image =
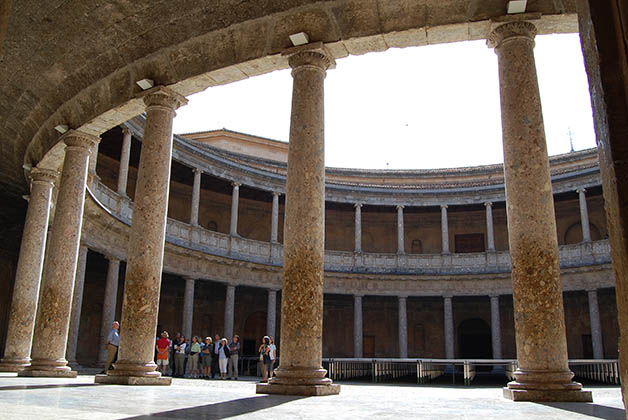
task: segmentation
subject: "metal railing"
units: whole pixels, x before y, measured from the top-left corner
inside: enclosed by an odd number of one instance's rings
[[[455,384],[456,374],[462,372],[464,385],[469,386],[476,377],[478,367],[492,368],[492,373],[505,375],[509,380],[514,380],[514,373],[517,368],[517,361],[513,359],[430,359],[420,358],[416,359],[386,358],[325,358],[322,366],[327,369],[327,376],[334,381],[361,380],[369,380],[375,383],[379,383],[391,381],[401,378],[416,378],[417,384],[423,384],[431,381],[447,373],[452,374],[452,383]],[[609,384],[620,384],[618,360],[595,360],[579,359],[569,361],[569,365],[576,377]]]

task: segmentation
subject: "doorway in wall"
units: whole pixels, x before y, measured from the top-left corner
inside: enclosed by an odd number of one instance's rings
[[[491,331],[488,323],[481,319],[474,318],[462,321],[459,325],[458,328],[459,358],[466,359],[490,359],[493,357],[492,352]]]

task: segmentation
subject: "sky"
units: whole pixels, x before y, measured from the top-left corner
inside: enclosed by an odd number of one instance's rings
[[[328,70],[325,85],[325,163],[330,167],[377,169],[426,169],[483,165],[503,162],[497,57],[484,40],[398,49],[338,59],[336,69]],[[222,86],[213,87],[189,97],[189,105],[178,109],[173,131],[178,134],[224,128],[283,141],[288,141],[292,84],[290,70],[282,70]],[[536,36],[535,55],[549,155],[568,153],[572,144],[575,151],[595,147],[595,141],[589,92],[578,35],[574,34]]]

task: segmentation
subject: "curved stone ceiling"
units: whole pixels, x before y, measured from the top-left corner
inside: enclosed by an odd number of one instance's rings
[[[53,1],[21,0],[13,2],[6,35],[0,55],[0,151],[3,156],[0,166],[0,185],[3,189],[22,190],[26,187],[22,170],[23,163],[37,164],[58,141],[59,135],[53,127],[61,123],[96,135],[142,112],[144,107],[134,98],[140,90],[135,81],[148,77],[187,96],[213,85],[223,84],[286,67],[286,63],[279,53],[290,45],[288,35],[305,30],[313,41],[323,41],[337,58],[391,48],[485,38],[490,28],[490,20],[504,15],[507,1],[503,0],[369,0],[343,1],[267,0],[246,1],[147,0],[57,0]],[[540,33],[576,32],[575,0],[529,1],[527,10],[537,21]]]

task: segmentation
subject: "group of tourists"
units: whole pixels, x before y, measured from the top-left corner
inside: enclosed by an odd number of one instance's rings
[[[238,363],[241,350],[239,336],[235,334],[230,343],[227,338],[222,338],[217,333],[213,339],[209,336],[202,339],[197,336],[192,337],[191,341],[178,332],[171,341],[167,331],[163,331],[156,341],[156,363],[163,376],[169,374],[175,377],[185,377],[186,369],[189,365],[189,378],[214,379],[217,375],[222,379],[229,379],[238,380]]]
[[[262,375],[262,382],[267,383],[269,379],[273,377],[276,366],[277,360],[277,349],[275,345],[273,337],[269,336],[264,336],[261,344],[258,351],[260,360],[262,363],[261,367]]]

